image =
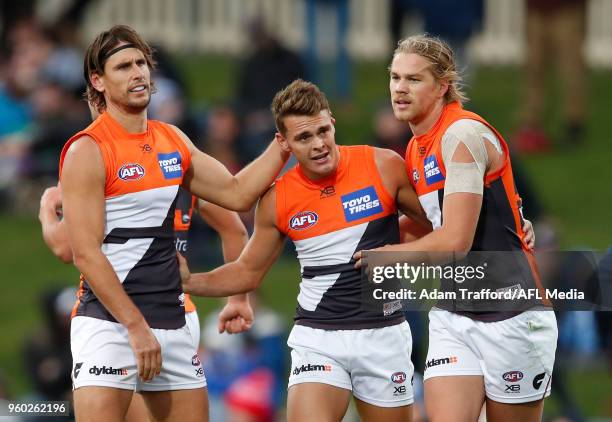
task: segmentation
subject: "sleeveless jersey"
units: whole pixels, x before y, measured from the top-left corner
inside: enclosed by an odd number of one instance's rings
[[[526,288],[539,288],[541,298],[545,298],[533,254],[523,240],[521,205],[521,199],[515,187],[507,144],[499,132],[477,114],[465,110],[456,102],[445,106],[439,119],[427,133],[412,138],[407,147],[405,159],[406,168],[421,204],[435,230],[442,225],[442,210],[444,197],[445,167],[442,160],[441,141],[447,129],[455,122],[462,119],[471,119],[486,125],[497,137],[503,149],[504,163],[500,169],[485,175],[482,206],[471,251],[476,260],[485,260],[487,256],[486,251],[507,251],[502,259],[489,255],[487,277],[487,282],[492,281],[489,287],[500,289]],[[479,305],[490,310],[492,305],[484,301],[477,302],[441,301],[436,305],[450,311],[454,311],[478,320],[493,321],[505,319],[515,315],[520,312],[494,312],[478,311]],[[523,310],[544,303],[532,299],[523,301],[517,301],[512,305]],[[453,280],[442,280],[442,289],[455,291],[458,287]]]
[[[111,264],[126,292],[142,313],[151,328],[176,329],[185,325],[184,296],[181,286],[174,244],[174,225],[175,209],[179,188],[191,159],[189,149],[170,125],[148,119],[146,132],[134,134],[128,132],[107,113],[103,113],[88,127],[71,138],[63,148],[60,160],[60,174],[66,153],[73,142],[84,135],[90,136],[99,147],[105,166],[105,222],[103,243],[101,249]],[[87,316],[116,322],[91,290],[86,279],[81,274],[81,284],[73,315]]]
[[[178,198],[176,204],[174,220],[175,244],[176,250],[185,256],[188,250],[188,233],[191,223],[194,209],[197,205],[197,197],[193,195],[183,187],[179,188]],[[185,294],[185,312],[192,312],[196,310],[195,305],[188,294]]]
[[[395,309],[388,315],[368,309],[363,304],[361,274],[354,266],[353,254],[359,250],[376,248],[399,241],[398,217],[394,198],[385,189],[374,160],[374,149],[367,146],[338,146],[340,154],[338,168],[334,174],[322,180],[312,181],[305,176],[298,164],[276,181],[276,226],[293,241],[301,268],[301,281],[295,320],[296,324],[325,329],[357,329],[383,327],[399,323],[404,320],[403,314]]]

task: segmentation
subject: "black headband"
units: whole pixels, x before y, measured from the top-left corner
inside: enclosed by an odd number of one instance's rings
[[[113,49],[108,52],[103,56],[103,60],[106,61],[109,57],[118,52],[124,49],[131,48],[137,48],[136,44],[131,43],[127,43],[117,47]]]

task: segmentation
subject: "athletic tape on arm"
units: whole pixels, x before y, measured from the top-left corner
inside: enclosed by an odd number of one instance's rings
[[[444,190],[444,196],[454,193],[461,192],[473,193],[482,195],[484,187],[484,178],[488,165],[488,155],[484,141],[484,132],[480,126],[487,128],[478,122],[472,120],[462,119],[452,124],[447,130],[442,139],[441,144],[442,157],[446,170],[446,178]],[[456,162],[451,159],[460,143],[464,144],[468,149],[474,160],[474,162],[467,163],[463,162]]]

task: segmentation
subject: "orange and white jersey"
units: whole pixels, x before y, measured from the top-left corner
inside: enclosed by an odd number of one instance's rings
[[[457,101],[445,106],[439,119],[427,133],[412,138],[407,147],[405,159],[406,168],[420,202],[435,230],[443,224],[442,214],[446,171],[442,158],[441,145],[442,138],[454,123],[465,119],[475,121],[486,126],[498,142],[504,157],[504,162],[501,168],[485,175],[482,206],[471,251],[478,252],[495,251],[506,252],[505,257],[514,261],[513,265],[499,265],[495,274],[498,283],[504,284],[503,288],[515,288],[519,280],[522,288],[539,288],[544,296],[533,254],[524,241],[523,220],[521,209],[521,199],[515,186],[507,144],[499,132],[477,114],[464,110]],[[513,313],[487,312],[469,314],[467,311],[466,316],[487,321],[508,318]],[[448,310],[454,310],[459,308],[458,302],[453,303],[458,307],[450,309],[439,302],[438,306]],[[500,254],[495,260],[500,260]],[[469,307],[473,309],[473,302]],[[494,271],[489,271],[490,276]]]
[[[72,137],[65,145],[60,158],[60,173],[66,152],[73,142],[84,135],[90,136],[99,147],[106,169],[105,190],[105,217],[104,238],[101,249],[113,267],[126,292],[138,307],[152,328],[175,329],[184,326],[184,295],[182,291],[174,243],[174,229],[175,207],[179,189],[190,163],[191,157],[188,148],[172,127],[159,121],[148,120],[146,133],[129,133],[107,113],[103,113],[88,128]],[[73,314],[115,321],[98,299],[82,276],[78,302]]]
[[[278,229],[293,241],[301,267],[301,279],[296,318],[296,324],[325,329],[353,329],[382,327],[399,323],[404,320],[403,314],[393,307],[387,307],[388,312],[375,312],[365,309],[362,297],[361,271],[354,269],[353,253],[361,250],[374,248],[399,241],[398,219],[395,201],[384,187],[375,162],[373,148],[366,146],[338,146],[340,154],[339,164],[335,173],[327,178],[315,181],[308,179],[297,165],[280,178],[275,184],[276,200],[276,222]]]

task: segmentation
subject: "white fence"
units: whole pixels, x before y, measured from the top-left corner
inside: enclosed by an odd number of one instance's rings
[[[100,31],[118,23],[131,24],[149,40],[158,42],[175,51],[204,52],[239,54],[246,44],[246,22],[253,16],[262,16],[269,28],[289,46],[298,49],[304,45],[304,5],[302,0],[102,0],[92,3],[83,27],[85,39],[90,40]],[[525,10],[523,0],[486,0],[485,20],[483,24],[483,32],[474,38],[471,49],[474,59],[482,63],[520,63],[524,54],[523,22]],[[389,0],[350,0],[349,50],[354,57],[365,58],[383,58],[388,56],[391,45],[388,29]],[[589,0],[587,41],[585,47],[586,56],[591,66],[612,67],[612,0]],[[418,32],[419,28],[412,25],[409,32]]]

